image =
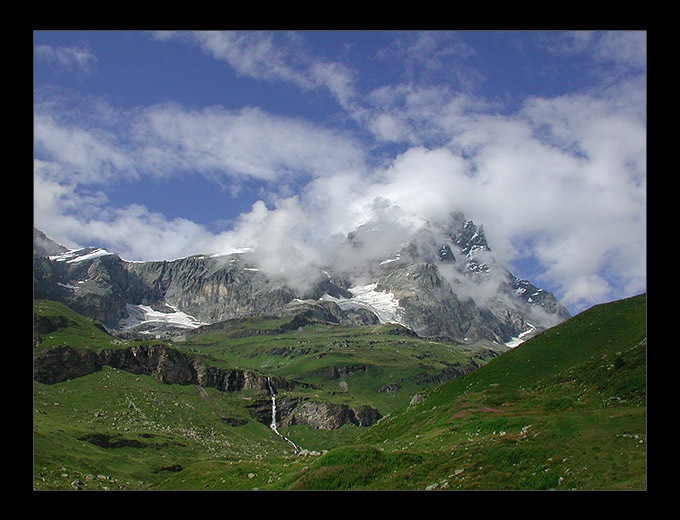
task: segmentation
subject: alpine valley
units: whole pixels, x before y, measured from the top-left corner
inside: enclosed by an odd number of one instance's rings
[[[512,275],[498,260],[486,241],[483,228],[455,212],[441,222],[424,222],[407,236],[380,222],[369,222],[344,237],[324,264],[307,266],[302,280],[268,267],[272,264],[248,248],[226,254],[202,254],[170,261],[127,261],[99,246],[69,250],[34,228],[34,319],[33,358],[34,400],[34,489],[196,489],[252,490],[257,489],[646,489],[646,295],[597,306],[572,318],[552,294]]]

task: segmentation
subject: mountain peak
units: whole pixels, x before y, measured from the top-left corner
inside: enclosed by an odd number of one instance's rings
[[[69,249],[46,236],[43,232],[34,227],[33,234],[33,246],[34,256],[50,256],[59,255],[67,252]]]
[[[101,248],[67,249],[34,230],[34,254],[41,259],[34,266],[34,297],[55,299],[115,330],[130,322],[131,310],[152,308],[157,313],[172,312],[190,316],[194,323],[213,323],[229,319],[266,314],[275,315],[287,312],[287,306],[299,307],[299,300],[312,299],[335,303],[356,322],[368,323],[372,320],[399,323],[424,337],[445,337],[462,344],[486,340],[502,345],[542,330],[569,317],[568,313],[551,294],[513,276],[494,257],[486,241],[483,228],[459,213],[452,213],[447,221],[408,226],[388,225],[384,222],[367,223],[348,235],[345,244],[328,256],[328,264],[323,267],[307,266],[307,284],[298,285],[285,274],[254,268],[235,254],[217,257],[197,255],[173,261],[128,262]],[[172,321],[169,317],[153,315],[156,322]]]

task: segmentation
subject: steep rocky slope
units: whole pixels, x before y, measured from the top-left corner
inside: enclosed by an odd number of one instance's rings
[[[400,245],[390,250],[374,248],[387,231],[368,223],[350,234],[338,250],[338,258],[352,258],[351,267],[345,262],[331,260],[325,268],[310,268],[308,289],[296,289],[282,273],[274,274],[260,269],[258,259],[248,253],[221,255],[197,255],[171,261],[130,262],[104,249],[92,247],[70,250],[50,240],[38,230],[34,230],[34,296],[63,302],[78,312],[99,321],[112,330],[154,334],[175,333],[237,317],[282,314],[295,302],[304,301],[311,306],[322,300],[336,321],[355,323],[394,322],[402,324],[422,336],[447,338],[462,343],[487,340],[503,344],[533,334],[567,319],[570,315],[552,294],[514,276],[497,262],[486,241],[483,228],[455,212],[443,223],[425,223],[413,236],[404,236]]]

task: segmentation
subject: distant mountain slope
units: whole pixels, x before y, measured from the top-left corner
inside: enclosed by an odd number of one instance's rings
[[[99,321],[111,330],[132,332],[150,337],[184,332],[188,329],[233,318],[280,313],[294,300],[324,300],[339,306],[339,312],[368,323],[375,321],[400,323],[424,337],[444,337],[460,343],[472,343],[483,340],[514,345],[536,333],[567,319],[570,313],[549,293],[515,277],[497,262],[486,241],[483,228],[455,212],[443,223],[424,223],[418,231],[410,234],[381,225],[365,224],[347,237],[329,257],[329,266],[309,266],[304,287],[294,284],[285,273],[273,273],[262,269],[259,258],[248,252],[225,255],[197,255],[171,261],[130,262],[102,248],[92,247],[68,250],[34,230],[34,297],[61,301],[78,312]]]

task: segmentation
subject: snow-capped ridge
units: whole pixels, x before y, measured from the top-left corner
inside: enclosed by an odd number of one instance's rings
[[[254,251],[244,247],[229,253],[195,255],[171,261],[129,262],[101,247],[64,250],[36,232],[34,243],[37,270],[34,296],[58,299],[114,329],[128,330],[132,333],[165,329],[188,329],[237,317],[280,313],[294,299],[325,300],[333,302],[355,320],[399,324],[424,337],[447,337],[459,343],[484,339],[513,346],[529,337],[535,329],[542,330],[569,317],[567,312],[551,294],[511,275],[497,260],[487,244],[482,227],[458,214],[452,214],[449,219],[411,227],[367,225],[350,234],[337,248],[331,247],[320,263],[303,266],[303,281],[298,274],[275,270]],[[177,308],[167,307],[167,301],[172,301]]]
[[[100,257],[112,255],[114,254],[103,248],[98,248],[86,247],[88,248],[73,249],[58,255],[54,255],[47,257],[51,260],[59,262],[74,263],[89,260]]]

